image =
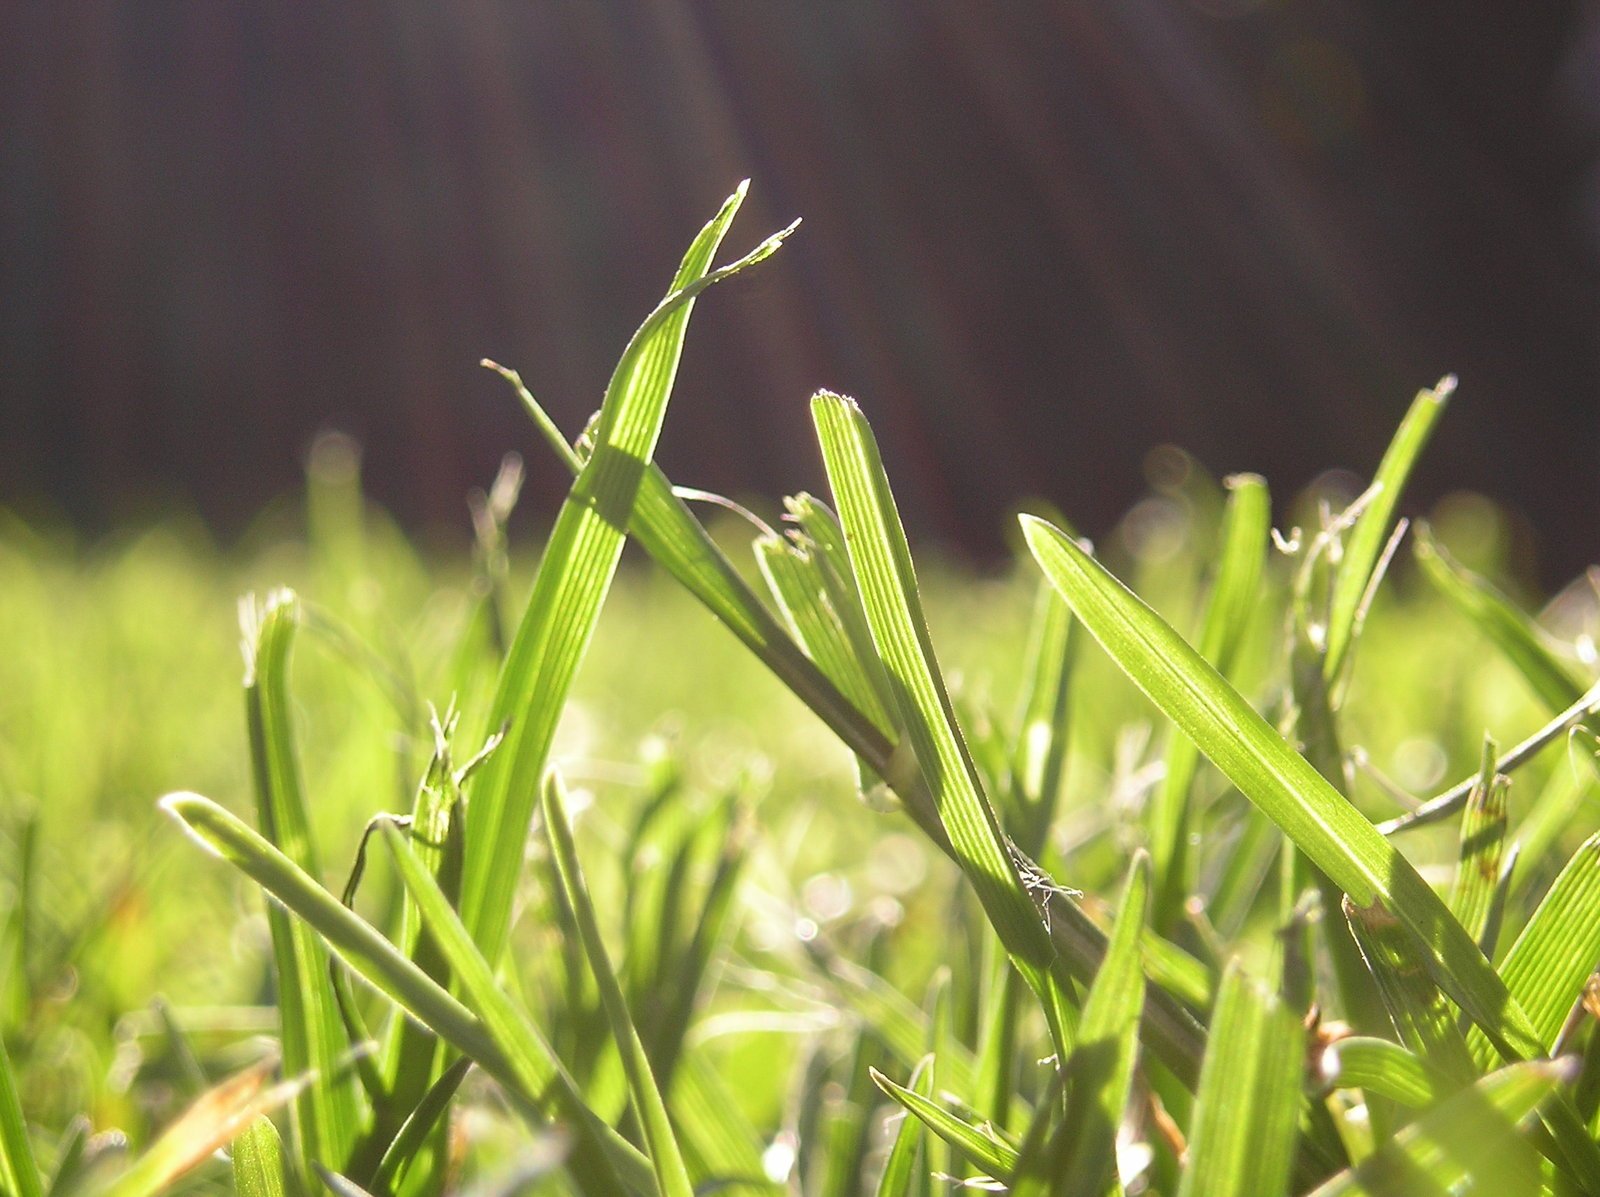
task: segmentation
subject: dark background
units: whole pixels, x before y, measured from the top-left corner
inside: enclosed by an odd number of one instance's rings
[[[1281,498],[1330,465],[1370,472],[1413,391],[1453,370],[1462,384],[1418,481],[1418,502],[1459,487],[1484,490],[1531,519],[1547,584],[1600,556],[1597,396],[1600,392],[1600,23],[1594,3],[1161,0],[864,3],[860,0],[378,3],[61,3],[0,3],[0,501],[53,504],[91,532],[175,504],[196,507],[225,536],[297,479],[315,430],[337,426],[362,440],[371,491],[413,527],[467,528],[463,498],[515,446],[533,466],[528,505],[548,517],[565,485],[502,385],[474,364],[485,354],[515,366],[570,429],[594,408],[624,340],[661,294],[687,241],[742,176],[755,184],[729,246],[737,251],[799,214],[807,223],[775,261],[710,295],[697,310],[661,457],[677,482],[767,496],[821,483],[804,400],[821,385],[855,394],[874,420],[913,533],[992,555],[1017,501],[1043,495],[1089,531],[1101,531],[1142,491],[1141,458],[1157,442],[1179,443],[1215,471],[1261,470]]]

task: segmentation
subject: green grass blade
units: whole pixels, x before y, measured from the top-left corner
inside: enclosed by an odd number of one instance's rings
[[[1416,461],[1430,437],[1455,387],[1453,376],[1418,393],[1384,455],[1375,477],[1377,491],[1350,529],[1329,601],[1324,674],[1331,684],[1340,677],[1357,631],[1358,617],[1389,534],[1399,498]]]
[[[875,1190],[875,1197],[912,1197],[923,1121],[907,1113],[903,1114]],[[931,1099],[932,1076],[928,1061],[924,1060],[912,1073],[908,1089],[924,1099]]]
[[[1459,1085],[1470,1082],[1479,1073],[1453,1012],[1426,971],[1418,967],[1415,941],[1381,903],[1361,909],[1346,900],[1343,909],[1352,934],[1403,1044]]]
[[[1054,977],[1055,954],[1035,900],[1020,875],[1014,848],[1005,839],[959,728],[933,652],[906,539],[871,431],[853,401],[824,392],[813,398],[812,409],[856,578],[878,653],[888,673],[899,715],[957,859],[1009,954],[1040,1000],[1061,1059],[1068,1055],[1072,1014],[1063,982]]]
[[[11,1064],[2,1039],[0,1039],[0,1191],[20,1197],[43,1197],[42,1181],[29,1139]]]
[[[1025,535],[1042,568],[1075,609],[1079,618],[1129,677],[1191,738],[1239,790],[1279,826],[1292,842],[1361,908],[1381,899],[1416,938],[1439,986],[1513,1058],[1540,1055],[1542,1041],[1473,940],[1411,864],[1248,704],[1211,666],[1153,611],[1118,582],[1081,547],[1044,522],[1024,516]]]
[[[710,262],[744,197],[743,184],[690,247],[670,292],[629,342],[607,388],[594,438],[595,449],[581,470],[550,534],[524,617],[506,657],[490,713],[490,728],[507,727],[506,740],[471,785],[474,828],[467,841],[461,904],[465,922],[492,961],[504,948],[526,835],[552,738],[578,665],[587,646],[619,560],[637,494],[661,428],[694,298],[707,287],[774,252],[787,229],[732,265],[709,273]]]
[[[341,1066],[351,1047],[329,974],[327,954],[308,929],[269,904],[268,915],[276,971],[284,1070],[290,1077],[314,1072],[318,1077],[295,1098],[293,1127],[303,1175],[309,1175],[314,1162],[344,1168],[360,1132],[361,1114],[355,1082]],[[292,725],[288,678],[289,656],[300,618],[299,600],[287,590],[274,593],[258,606],[251,598],[240,605],[247,665],[245,681],[250,744],[260,826],[264,836],[307,873],[318,875],[318,866],[302,784]]]
[[[1232,964],[1224,973],[1197,1096],[1187,1165],[1178,1192],[1180,1197],[1279,1197],[1287,1193],[1301,1106],[1301,1079],[1304,1055],[1304,1029],[1295,1014]]]
[[[466,992],[485,998],[494,1022],[473,1012],[432,979],[380,932],[340,902],[260,835],[214,802],[197,794],[175,793],[160,802],[203,849],[223,859],[257,882],[272,898],[311,927],[350,968],[410,1015],[478,1064],[527,1112],[552,1107],[568,1118],[579,1133],[568,1168],[589,1181],[588,1193],[609,1192],[598,1179],[605,1176],[614,1189],[619,1175],[629,1191],[645,1194],[653,1189],[648,1163],[636,1149],[593,1117],[570,1082],[498,985],[483,958],[471,945],[464,927],[431,876],[387,824],[385,837],[409,890],[423,908],[431,932],[438,940]]]
[[[1019,1157],[1016,1150],[974,1124],[951,1112],[932,1099],[896,1083],[877,1070],[871,1069],[871,1078],[884,1093],[904,1108],[941,1139],[962,1153],[990,1177],[1001,1180],[1012,1175]]]
[[[1548,1052],[1589,975],[1600,961],[1600,833],[1585,841],[1568,862],[1505,956],[1499,970],[1509,990],[1531,1021]],[[1487,1062],[1486,1045],[1479,1036],[1470,1036],[1481,1064]]]
[[[1360,1088],[1413,1108],[1421,1108],[1441,1099],[1459,1087],[1414,1052],[1387,1040],[1354,1036],[1337,1041],[1325,1051],[1323,1065],[1333,1088]]]
[[[428,1140],[445,1122],[450,1104],[471,1066],[471,1061],[464,1056],[456,1059],[428,1089],[410,1112],[385,1150],[373,1174],[372,1185],[380,1192],[393,1191],[400,1177],[423,1150]]]
[[[1540,1161],[1519,1127],[1568,1074],[1564,1063],[1543,1061],[1512,1065],[1486,1077],[1447,1100],[1404,1129],[1361,1164],[1321,1185],[1311,1197],[1431,1197],[1466,1191],[1496,1195],[1538,1194],[1541,1190]]]
[[[567,898],[576,918],[580,937],[597,985],[628,1080],[633,1111],[638,1119],[661,1197],[693,1197],[694,1191],[662,1097],[605,948],[586,883],[578,858],[559,777],[553,772],[546,783],[543,800],[543,813],[546,833]]]
[[[1444,599],[1500,649],[1551,712],[1563,710],[1580,699],[1586,687],[1543,641],[1533,621],[1487,580],[1456,563],[1425,527],[1418,527],[1413,552],[1422,571]]]
[[[760,1135],[739,1108],[737,1097],[702,1051],[689,1051],[675,1072],[671,1094],[672,1108],[680,1113],[677,1124],[684,1153],[698,1173],[698,1187],[703,1191],[711,1191],[721,1184],[742,1192],[780,1192],[782,1188],[764,1177]]]
[[[1106,959],[1084,1003],[1078,1037],[1067,1071],[1070,1088],[1065,1119],[1035,1171],[1025,1164],[1018,1167],[1017,1197],[1099,1197],[1116,1178],[1116,1138],[1128,1100],[1136,1056],[1137,1030],[1144,997],[1144,979],[1140,964],[1140,943],[1150,903],[1149,858],[1141,851],[1135,856]]]
[[[1486,739],[1479,778],[1467,800],[1460,833],[1459,863],[1449,898],[1449,906],[1459,922],[1475,940],[1483,944],[1495,895],[1500,883],[1504,844],[1507,827],[1507,794],[1509,779],[1495,772],[1496,748],[1493,739]]]
[[[1041,856],[1061,795],[1067,757],[1069,684],[1075,649],[1070,609],[1047,583],[1039,583],[1025,654],[1026,675],[1010,763],[1015,798],[1019,806],[1015,836],[1023,851],[1035,857]]]
[[[1271,503],[1266,484],[1256,475],[1236,475],[1227,481],[1231,493],[1224,513],[1216,572],[1195,648],[1224,676],[1229,674],[1257,599],[1271,525]],[[1152,796],[1147,818],[1155,894],[1153,923],[1158,931],[1169,934],[1182,917],[1182,908],[1192,883],[1189,844],[1191,832],[1190,795],[1200,756],[1192,739],[1180,734],[1170,737],[1165,754],[1165,775]]]
[[[237,1197],[286,1197],[287,1193],[282,1142],[275,1127],[269,1118],[260,1115],[233,1142],[231,1151],[233,1179]]]

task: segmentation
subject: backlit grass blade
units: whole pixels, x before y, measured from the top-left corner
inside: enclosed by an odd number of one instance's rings
[[[902,1115],[875,1191],[875,1197],[912,1197],[923,1121],[907,1112]],[[920,1062],[912,1074],[908,1090],[926,1099],[931,1097],[931,1070],[927,1061]]]
[[[1541,1192],[1540,1160],[1520,1129],[1530,1115],[1570,1073],[1565,1063],[1543,1061],[1510,1065],[1463,1090],[1406,1127],[1361,1164],[1321,1185],[1311,1197],[1440,1197],[1464,1191],[1483,1194],[1533,1195]]]
[[[1301,1079],[1304,1055],[1304,1029],[1294,1013],[1245,975],[1235,962],[1225,971],[1213,1020],[1190,1133],[1188,1164],[1178,1191],[1179,1197],[1279,1197],[1287,1193],[1301,1107]]]
[[[1553,1046],[1558,1032],[1590,973],[1600,964],[1600,834],[1586,840],[1569,861],[1506,954],[1499,970],[1507,987],[1528,1016],[1547,1051]],[[1479,1063],[1487,1063],[1486,1043],[1472,1035]]]
[[[442,1072],[411,1110],[382,1155],[372,1177],[372,1184],[380,1192],[394,1191],[398,1180],[421,1155],[428,1140],[441,1126],[445,1126],[449,1107],[473,1062],[464,1056],[458,1058]]]
[[[884,777],[896,772],[896,746],[855,707],[789,636],[777,618],[769,612],[672,488],[671,483],[654,463],[645,471],[630,527],[640,546],[719,620],[850,748]],[[1151,1048],[1187,1085],[1195,1082],[1204,1048],[1203,1032],[1191,1014],[1163,988],[1153,985],[1147,996],[1144,1036]],[[1105,951],[1105,935],[1064,893],[1042,893],[1049,917],[1049,935],[1071,974],[1086,984],[1092,978]],[[486,362],[509,381],[550,447],[573,473],[580,469],[588,449],[570,446],[515,372]],[[927,791],[912,779],[907,789],[898,790],[909,818],[947,856],[954,852]]]
[[[1418,940],[1422,957],[1441,988],[1513,1058],[1539,1055],[1543,1041],[1472,939],[1410,863],[1303,758],[1176,632],[1075,543],[1041,520],[1023,516],[1026,539],[1044,571],[1073,606],[1079,618],[1122,669],[1200,748],[1244,795],[1277,824],[1290,840],[1361,908],[1381,900]]]
[[[1442,597],[1499,648],[1552,713],[1568,707],[1581,697],[1586,687],[1543,641],[1533,621],[1488,581],[1455,562],[1425,526],[1417,528],[1413,551],[1420,568]]]
[[[270,1119],[261,1114],[233,1141],[231,1150],[234,1187],[237,1197],[288,1197],[284,1170],[283,1147],[277,1131]]]
[[[1324,675],[1331,684],[1338,680],[1357,631],[1358,616],[1387,541],[1399,499],[1415,463],[1431,435],[1455,387],[1455,378],[1449,376],[1433,388],[1419,391],[1381,461],[1375,477],[1376,492],[1361,513],[1347,537],[1329,600]]]
[[[1467,932],[1482,944],[1496,890],[1500,884],[1502,858],[1507,825],[1506,803],[1509,780],[1495,772],[1496,748],[1493,739],[1486,739],[1478,781],[1468,798],[1461,826],[1458,868],[1449,897],[1450,908]]]
[[[579,474],[550,534],[524,617],[507,654],[490,714],[490,729],[506,726],[505,742],[471,785],[473,833],[468,836],[461,905],[465,922],[490,959],[497,959],[505,942],[528,829],[550,745],[577,667],[590,639],[620,556],[642,477],[648,469],[674,379],[692,303],[703,289],[774,252],[788,230],[766,241],[733,265],[708,273],[710,262],[746,193],[743,184],[690,247],[668,295],[631,338],[608,385],[594,434],[595,449]]]
[[[1380,902],[1362,909],[1347,900],[1343,906],[1344,915],[1402,1043],[1456,1084],[1469,1083],[1478,1073],[1456,1016],[1427,972],[1418,967],[1415,940]]]
[[[1325,1050],[1322,1067],[1329,1074],[1329,1083],[1336,1088],[1360,1088],[1413,1108],[1422,1108],[1442,1098],[1459,1087],[1427,1063],[1423,1058],[1399,1045],[1383,1039],[1353,1036],[1337,1041]]]
[[[293,1126],[303,1174],[308,1175],[314,1161],[342,1169],[358,1138],[361,1117],[355,1083],[339,1065],[351,1049],[329,975],[327,954],[311,932],[271,904],[267,912],[276,974],[284,1071],[291,1077],[313,1072],[317,1079],[296,1096]],[[318,876],[318,863],[303,792],[293,730],[288,685],[289,656],[301,615],[295,594],[281,589],[258,605],[252,597],[241,604],[248,726],[259,823],[264,836],[307,873]]]
[[[1013,1192],[1019,1197],[1099,1197],[1116,1178],[1116,1139],[1128,1101],[1136,1055],[1137,1031],[1144,995],[1144,980],[1139,961],[1141,935],[1147,918],[1150,896],[1149,859],[1143,852],[1136,854],[1106,958],[1084,1003],[1076,1044],[1068,1066],[1069,1095],[1065,1118],[1035,1172],[1023,1165]]]
[[[1010,1176],[1016,1167],[1018,1156],[1016,1149],[996,1138],[994,1134],[950,1111],[932,1099],[896,1083],[874,1068],[869,1075],[884,1093],[903,1107],[935,1134],[962,1153],[989,1176],[1001,1180]]]
[[[542,804],[546,835],[570,906],[575,915],[581,942],[592,969],[628,1081],[633,1111],[639,1123],[661,1197],[693,1197],[694,1191],[662,1097],[605,948],[586,882],[578,860],[559,775],[552,772],[547,781]]]
[[[812,410],[857,583],[878,652],[888,675],[899,715],[957,859],[1003,943],[1039,999],[1062,1058],[1068,1053],[1072,1015],[1064,983],[1053,975],[1056,958],[1037,903],[1023,880],[1013,848],[1004,836],[962,736],[933,651],[906,539],[874,438],[854,402],[824,391],[812,399]]]
[[[10,1061],[2,1038],[0,1038],[0,1191],[20,1197],[43,1197],[42,1181],[32,1149]]]
[[[1067,756],[1069,683],[1076,648],[1071,611],[1051,586],[1041,581],[1036,595],[1024,659],[1026,673],[1010,756],[1013,800],[1017,807],[1014,836],[1023,851],[1037,858],[1042,855],[1049,828],[1054,819],[1063,784]]]
[[[648,1194],[654,1190],[648,1161],[612,1129],[597,1122],[553,1057],[512,1006],[436,883],[388,824],[384,833],[401,873],[465,991],[476,997],[491,997],[481,1018],[432,979],[374,927],[345,906],[271,844],[219,805],[197,794],[175,793],[162,798],[161,808],[174,817],[201,847],[233,865],[260,885],[277,902],[312,928],[350,968],[411,1016],[484,1068],[524,1112],[551,1110],[567,1118],[579,1134],[567,1165],[589,1194],[614,1192],[619,1180],[631,1193]]]
[[[1257,599],[1271,525],[1271,504],[1266,484],[1256,475],[1237,475],[1227,480],[1230,493],[1223,519],[1215,574],[1196,645],[1197,651],[1225,677],[1229,674]],[[1200,755],[1191,737],[1179,734],[1171,736],[1165,752],[1165,776],[1152,794],[1147,820],[1155,894],[1152,922],[1158,931],[1169,934],[1182,916],[1182,906],[1191,886],[1190,840],[1190,795]]]
[[[737,1096],[701,1051],[688,1051],[675,1072],[671,1093],[672,1108],[678,1112],[677,1126],[684,1153],[705,1192],[724,1184],[737,1191],[779,1193],[781,1187],[766,1179],[763,1169],[762,1144],[758,1133],[740,1108]]]

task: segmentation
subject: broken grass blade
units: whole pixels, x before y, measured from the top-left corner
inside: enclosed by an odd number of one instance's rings
[[[578,475],[551,532],[527,608],[504,663],[489,720],[491,728],[507,727],[505,744],[485,765],[470,787],[476,828],[468,840],[463,874],[462,912],[475,940],[492,960],[501,955],[508,931],[514,893],[521,874],[522,850],[555,727],[614,575],[638,493],[664,419],[693,301],[706,287],[773,253],[787,230],[728,267],[708,272],[711,260],[742,201],[746,187],[742,185],[694,241],[667,296],[630,340],[608,385],[594,437],[595,450]]]
[[[1538,1035],[1474,942],[1412,865],[1186,642],[1163,620],[1077,544],[1043,521],[1023,516],[1024,534],[1041,567],[1075,610],[1079,618],[1131,680],[1195,742],[1241,792],[1274,821],[1289,839],[1359,906],[1368,907],[1381,898],[1414,936],[1437,983],[1513,1058],[1536,1056],[1543,1050]]]

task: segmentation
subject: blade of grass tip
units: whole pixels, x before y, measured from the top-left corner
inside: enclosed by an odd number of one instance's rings
[[[594,436],[595,449],[576,479],[551,532],[527,608],[505,660],[490,713],[490,727],[507,726],[504,746],[487,762],[471,787],[473,832],[468,836],[463,874],[462,911],[475,940],[493,961],[504,949],[526,838],[551,740],[619,560],[637,495],[660,433],[694,299],[703,289],[772,254],[790,230],[783,230],[731,265],[708,273],[710,262],[746,193],[743,184],[693,243],[667,296],[632,337],[608,385]]]
[[[899,1124],[875,1190],[875,1197],[911,1197],[917,1169],[918,1148],[921,1144],[921,1120],[902,1110]],[[930,1062],[925,1058],[912,1073],[908,1087],[910,1091],[925,1099],[931,1099],[932,1082]]]
[[[1128,1101],[1136,1056],[1137,1030],[1144,997],[1144,978],[1140,965],[1140,940],[1150,905],[1149,857],[1142,850],[1135,855],[1105,961],[1084,1002],[1077,1041],[1067,1068],[1070,1087],[1065,1119],[1040,1159],[1020,1162],[1012,1192],[1018,1197],[1100,1197],[1117,1178],[1116,1139]]]
[[[1499,883],[1507,822],[1507,791],[1510,780],[1494,772],[1497,750],[1493,739],[1485,737],[1479,778],[1468,799],[1461,827],[1458,867],[1449,898],[1450,909],[1469,933],[1482,944],[1495,891]]]
[[[543,815],[546,834],[568,901],[575,914],[579,933],[618,1047],[629,1084],[634,1113],[639,1122],[661,1197],[693,1197],[694,1192],[663,1100],[604,945],[590,895],[578,859],[559,774],[552,771],[548,777],[543,794]]]
[[[1304,1029],[1298,1017],[1233,963],[1225,970],[1196,1101],[1187,1165],[1178,1192],[1180,1197],[1275,1197],[1287,1193],[1302,1102],[1301,1088],[1304,1054]]]
[[[907,787],[898,790],[907,814],[941,851],[954,857],[949,839],[919,778],[900,777],[895,744],[854,707],[790,637],[754,593],[684,503],[675,498],[670,481],[653,463],[645,473],[630,528],[641,547],[720,621],[848,746],[884,777],[897,776]],[[1153,987],[1147,998],[1145,1036],[1152,1049],[1185,1085],[1195,1084],[1204,1047],[1203,1031],[1190,1013],[1161,987]],[[1103,956],[1106,936],[1064,893],[1045,893],[1051,939],[1075,978],[1088,982]],[[557,456],[575,473],[585,457],[568,443],[514,371],[485,362],[509,381]]]
[[[1553,1046],[1568,1012],[1600,958],[1600,833],[1585,841],[1568,862],[1505,956],[1499,970],[1506,986],[1528,1016],[1547,1051]],[[1479,1035],[1468,1032],[1478,1063],[1488,1064],[1488,1042]]]
[[[876,1069],[871,1069],[871,1078],[885,1094],[908,1111],[941,1139],[961,1152],[990,1177],[1000,1180],[1014,1173],[1018,1158],[1017,1150],[977,1126],[952,1113],[932,1099],[894,1082]]]
[[[812,412],[873,638],[894,690],[897,710],[957,859],[1003,943],[1041,1003],[1060,1059],[1069,1055],[1073,1017],[1067,980],[1055,976],[1056,955],[1034,896],[1019,871],[1015,851],[1004,836],[955,720],[953,708],[934,656],[906,538],[870,428],[853,401],[823,391],[812,399]]]
[[[259,1117],[289,1102],[297,1091],[316,1081],[310,1077],[297,1077],[269,1087],[266,1082],[278,1063],[267,1059],[219,1083],[191,1104],[127,1170],[99,1191],[99,1197],[154,1197],[209,1159],[220,1148],[233,1141]]]
[[[43,1197],[42,1179],[32,1150],[12,1068],[2,1037],[0,1037],[0,1190],[18,1197]]]
[[[1388,536],[1401,493],[1412,470],[1444,410],[1457,382],[1451,375],[1417,394],[1383,457],[1375,477],[1377,492],[1357,519],[1348,536],[1330,594],[1324,673],[1333,689],[1341,675],[1354,640],[1358,616]]]
[[[1378,1094],[1413,1109],[1419,1109],[1443,1099],[1459,1087],[1418,1055],[1388,1040],[1356,1036],[1338,1040],[1327,1048],[1317,1065],[1333,1089],[1359,1088]]]
[[[1224,513],[1215,574],[1196,646],[1201,655],[1225,676],[1229,674],[1256,604],[1270,532],[1271,506],[1267,485],[1257,475],[1236,475],[1226,480],[1230,492]],[[1187,735],[1171,735],[1165,751],[1165,775],[1152,797],[1147,817],[1152,868],[1156,887],[1152,922],[1158,931],[1168,935],[1183,917],[1183,904],[1192,886],[1192,867],[1189,858],[1191,791],[1199,759],[1198,749]]]
[[[328,969],[328,957],[310,930],[270,904],[267,911],[276,973],[284,1069],[289,1076],[312,1072],[319,1078],[300,1093],[294,1105],[293,1138],[304,1175],[317,1160],[343,1168],[357,1140],[363,1115],[355,1080],[338,1066],[351,1048]],[[260,604],[248,598],[241,605],[248,727],[259,820],[264,837],[309,874],[319,874],[293,732],[288,681],[289,655],[301,618],[299,602],[292,592],[280,589]]]
[[[1359,1165],[1321,1185],[1311,1197],[1420,1197],[1466,1191],[1500,1194],[1535,1194],[1541,1192],[1540,1161],[1519,1127],[1571,1073],[1567,1061],[1514,1064],[1488,1076],[1439,1105],[1402,1130]]]
[[[263,1115],[257,1117],[233,1142],[231,1150],[233,1179],[237,1197],[287,1197],[287,1193],[282,1142],[272,1121]]]
[[[429,1088],[407,1117],[385,1150],[372,1177],[372,1186],[381,1192],[391,1192],[396,1188],[402,1174],[421,1153],[428,1139],[445,1120],[450,1104],[471,1066],[472,1062],[464,1056],[456,1059]]]
[[[1410,863],[1207,663],[1174,630],[1076,544],[1044,522],[1024,517],[1025,535],[1042,568],[1117,664],[1200,748],[1233,784],[1272,820],[1305,855],[1361,908],[1382,899],[1416,938],[1437,984],[1514,1059],[1541,1054],[1542,1040],[1472,939]]]
[[[189,792],[164,796],[160,804],[201,847],[255,880],[273,899],[316,931],[339,958],[376,990],[482,1067],[504,1090],[524,1115],[552,1108],[570,1120],[578,1134],[567,1167],[591,1194],[613,1192],[619,1176],[629,1192],[648,1194],[653,1190],[648,1162],[632,1145],[593,1117],[552,1055],[543,1054],[536,1033],[511,1011],[508,1018],[482,1019],[434,981],[379,931],[344,905],[254,830],[210,799]],[[430,927],[464,988],[476,998],[490,997],[490,1014],[505,1015],[508,1001],[479,952],[462,950],[471,940],[443,894],[391,824],[379,826],[409,889],[423,907]]]

